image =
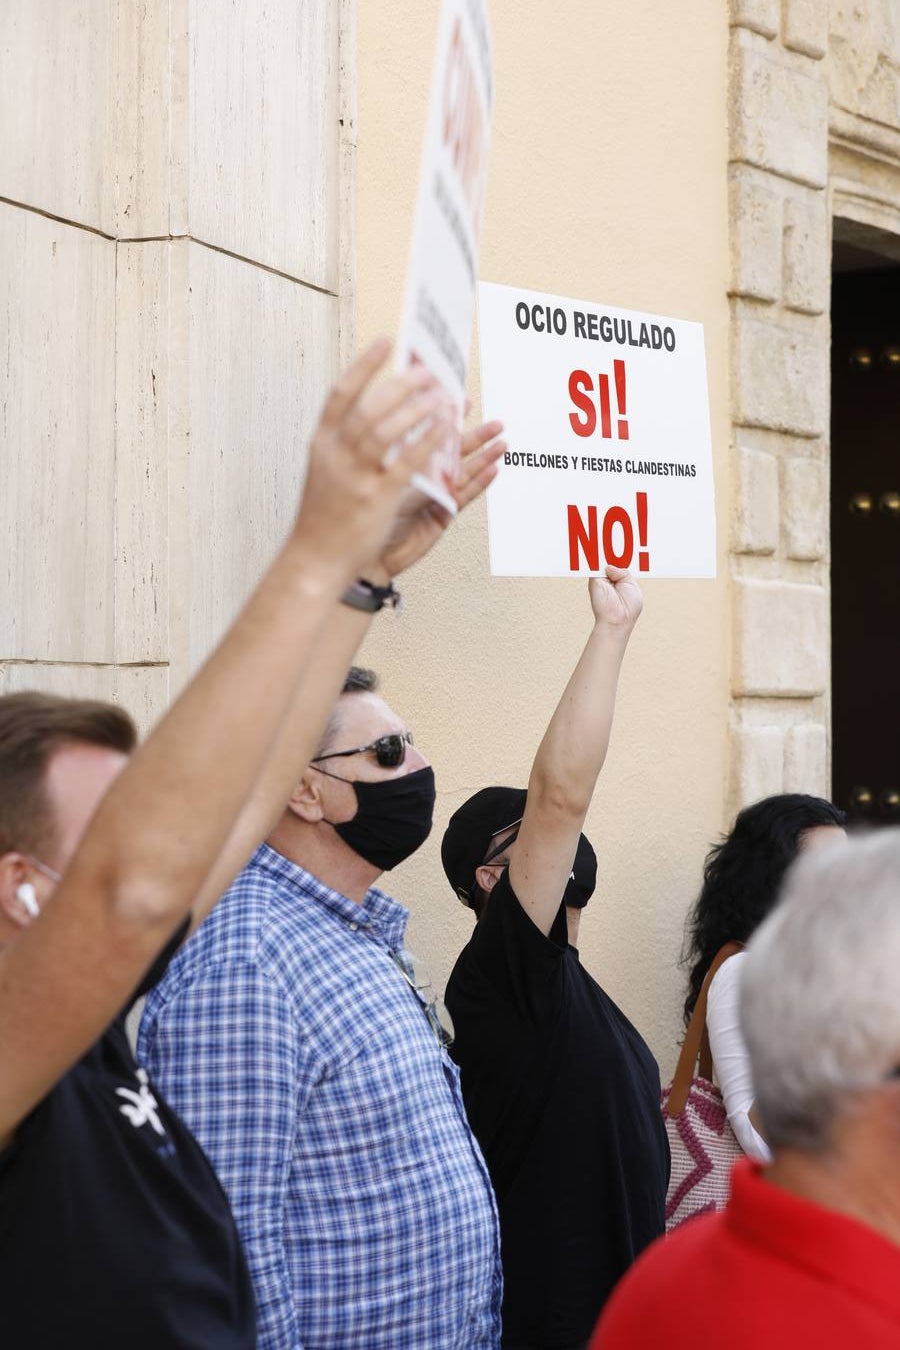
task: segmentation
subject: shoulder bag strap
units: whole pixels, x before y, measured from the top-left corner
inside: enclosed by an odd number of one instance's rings
[[[732,956],[743,950],[743,943],[729,942],[718,951],[704,979],[689,1022],[671,1086],[665,1113],[670,1117],[678,1117],[685,1107],[699,1057],[701,1077],[711,1078],[712,1068],[706,1023],[707,1002],[709,986],[722,964]]]

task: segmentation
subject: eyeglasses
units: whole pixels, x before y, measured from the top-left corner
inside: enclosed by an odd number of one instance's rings
[[[503,827],[491,835],[491,840],[495,839],[498,835],[515,826],[514,832],[501,843],[488,851],[480,866],[485,866],[499,868],[509,867],[509,859],[502,861],[494,861],[502,853],[517,841],[519,833],[519,828],[522,822],[520,820]],[[574,868],[570,873],[569,880],[575,880],[575,873]]]
[[[498,862],[492,861],[496,858],[517,840],[523,817],[501,827],[492,833],[489,840],[489,847],[485,857],[476,867],[486,866],[503,868],[509,866],[509,860]],[[470,890],[461,885],[456,887],[456,893],[466,906],[471,907],[472,896]],[[498,835],[505,835],[512,828],[514,832],[500,844],[492,848],[490,846],[491,842],[496,839]]]
[[[455,1031],[452,1019],[448,1009],[433,987],[427,968],[416,956],[403,946],[389,953],[409,986],[415,993],[422,1005],[439,1045],[448,1048],[452,1045],[455,1037]]]
[[[494,859],[517,841],[521,819],[500,828],[491,835],[491,842],[501,834],[505,835],[508,830],[513,829],[513,833],[501,843],[489,849],[485,857],[480,865],[505,866],[509,863],[493,863]]]
[[[373,752],[379,767],[390,768],[401,766],[405,759],[407,745],[413,745],[413,737],[410,731],[399,733],[392,733],[380,737],[368,745],[338,752],[332,752],[314,757],[310,762],[314,764],[328,759],[346,757],[364,753]]]

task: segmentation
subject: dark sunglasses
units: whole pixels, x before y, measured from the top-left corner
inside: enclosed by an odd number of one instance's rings
[[[380,737],[368,745],[338,752],[331,752],[313,758],[310,762],[314,764],[328,759],[346,757],[364,753],[373,752],[379,767],[390,768],[401,766],[405,759],[407,745],[413,745],[413,737],[410,731],[399,733],[392,733]]]

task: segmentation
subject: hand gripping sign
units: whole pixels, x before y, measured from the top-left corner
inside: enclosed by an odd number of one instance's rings
[[[483,414],[502,419],[509,448],[488,499],[491,570],[494,575],[546,576],[591,575],[612,564],[652,577],[715,577],[715,506],[703,330],[700,324],[480,282],[479,324]]]
[[[417,361],[426,364],[444,385],[455,411],[458,426],[463,416],[478,263],[478,250],[486,176],[493,88],[486,0],[442,0],[437,46],[397,356],[400,368]],[[426,474],[416,476],[416,484],[453,512],[456,507],[449,490],[458,466],[459,434],[434,456]]]

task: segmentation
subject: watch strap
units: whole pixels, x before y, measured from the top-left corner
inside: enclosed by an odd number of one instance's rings
[[[370,613],[376,613],[387,605],[396,610],[401,607],[401,596],[390,581],[387,586],[379,586],[363,578],[357,578],[347,589],[341,597],[342,603],[356,609]]]

